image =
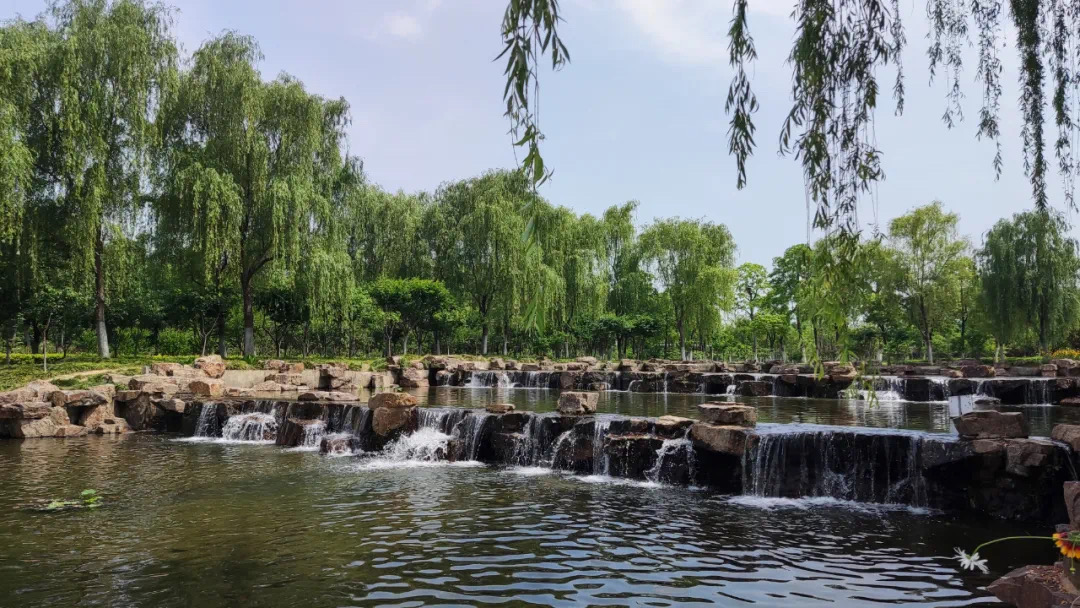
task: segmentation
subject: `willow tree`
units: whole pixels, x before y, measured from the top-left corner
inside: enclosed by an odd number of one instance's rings
[[[1035,327],[1041,349],[1050,349],[1052,337],[1068,327],[1077,313],[1077,274],[1080,269],[1076,240],[1066,237],[1067,227],[1061,215],[1048,210],[1024,212],[999,221],[986,235],[983,246],[976,255],[981,281],[982,304],[997,345],[996,357],[1000,357],[1004,346],[1012,342],[1025,327]]]
[[[521,237],[526,225],[518,211],[535,195],[529,192],[525,178],[518,172],[497,171],[488,173],[480,177],[446,184],[439,188],[434,198],[433,222],[441,228],[436,238],[442,241],[441,252],[435,264],[435,275],[475,308],[481,324],[481,352],[487,355],[492,315],[498,305],[513,297],[516,273],[525,255],[525,243]]]
[[[802,338],[803,322],[806,317],[805,307],[799,304],[803,300],[802,291],[811,277],[813,250],[805,244],[797,244],[786,249],[782,255],[773,259],[773,268],[769,275],[770,289],[770,298],[774,309],[785,310],[787,315],[794,318],[796,332],[800,342],[800,362],[806,362],[805,344]]]
[[[191,69],[182,74],[166,98],[161,125],[165,146],[160,207],[164,228],[185,235],[191,246],[201,252],[207,272],[220,267],[236,276],[240,285],[244,328],[243,355],[255,356],[253,286],[266,267],[290,281],[303,272],[311,275],[309,297],[316,308],[331,298],[346,305],[352,273],[343,254],[344,240],[337,230],[334,189],[340,172],[347,170],[340,151],[349,109],[344,99],[330,100],[306,92],[301,82],[286,74],[266,83],[255,65],[263,58],[255,40],[231,32],[206,42],[194,53]]]
[[[687,359],[686,339],[693,313],[702,306],[731,309],[735,274],[733,268],[735,246],[732,236],[725,226],[702,221],[674,218],[656,221],[644,230],[640,238],[643,249],[655,269],[657,278],[670,298],[674,313],[675,328],[678,332],[682,359]]]
[[[787,60],[792,73],[792,106],[778,128],[780,154],[793,156],[802,166],[808,196],[816,203],[815,224],[841,232],[851,243],[837,250],[839,263],[850,263],[857,254],[857,205],[885,175],[882,150],[877,147],[874,123],[883,90],[891,89],[895,114],[903,113],[905,96],[903,51],[907,43],[900,0],[798,0],[790,14],[796,30]],[[993,171],[998,177],[1003,169],[1000,138],[1001,80],[1007,77],[1001,55],[1009,30],[1015,31],[1014,49],[1018,56],[1016,79],[1020,82],[1022,168],[1030,183],[1036,208],[1047,208],[1048,137],[1053,139],[1054,159],[1065,186],[1065,202],[1074,207],[1073,180],[1080,169],[1073,148],[1080,124],[1076,119],[1078,70],[1074,51],[1080,31],[1080,11],[1064,0],[976,0],[967,4],[948,0],[928,0],[925,15],[930,27],[927,52],[930,81],[945,79],[944,127],[949,129],[962,120],[964,51],[969,45],[977,48],[976,95],[981,98],[976,137],[994,142]],[[545,57],[556,71],[570,62],[568,48],[560,34],[562,16],[558,0],[508,0],[501,27],[506,83],[504,99],[512,131],[519,136],[514,143],[528,150],[521,163],[537,184],[550,174],[538,149],[543,138],[539,123],[539,67]],[[727,31],[728,61],[733,73],[723,111],[729,115],[728,150],[735,158],[737,188],[747,184],[747,162],[757,148],[755,115],[759,107],[751,80],[758,57],[749,22],[750,0],[735,0]],[[1044,84],[1051,83],[1050,108],[1056,133],[1048,136]],[[894,76],[892,82],[880,82],[879,70]]]
[[[968,247],[967,242],[958,237],[956,228],[959,217],[955,214],[945,212],[940,202],[934,202],[892,220],[889,226],[889,235],[896,251],[896,266],[899,273],[899,284],[910,319],[919,331],[924,343],[927,361],[933,363],[933,337],[945,322],[946,316],[956,303],[954,272],[958,266],[958,262]]]
[[[78,235],[71,256],[93,271],[94,280],[94,313],[100,357],[110,357],[106,318],[106,273],[105,252],[112,225],[132,224],[145,202],[144,185],[155,140],[154,117],[161,91],[176,63],[177,51],[169,30],[171,19],[165,7],[136,0],[69,0],[51,4],[46,27],[53,29],[55,40],[49,45],[48,60],[34,76],[34,85],[43,105],[46,134],[35,139],[39,172],[48,182],[41,193],[56,197],[66,207],[67,221],[61,228]],[[11,168],[17,172],[22,170],[17,162]]]

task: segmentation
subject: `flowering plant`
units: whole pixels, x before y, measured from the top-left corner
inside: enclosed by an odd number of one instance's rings
[[[962,569],[971,570],[979,569],[984,573],[988,573],[987,560],[979,557],[979,551],[987,546],[1005,541],[1027,539],[1052,540],[1058,548],[1062,555],[1070,560],[1070,571],[1075,573],[1075,565],[1073,560],[1080,557],[1080,531],[1057,532],[1051,536],[1017,536],[1005,537],[988,541],[976,547],[974,551],[968,553],[956,547],[956,558],[960,561]]]

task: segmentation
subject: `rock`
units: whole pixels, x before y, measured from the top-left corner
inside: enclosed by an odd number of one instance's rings
[[[512,404],[502,403],[494,403],[486,405],[485,411],[489,413],[498,414],[503,414],[514,411],[516,407]]]
[[[559,395],[557,410],[560,414],[569,415],[580,415],[595,412],[598,399],[598,393],[574,392],[564,392]]]
[[[256,392],[280,392],[284,389],[281,385],[273,381],[263,381],[253,385],[252,390]]]
[[[347,455],[353,453],[360,448],[359,442],[357,438],[351,435],[345,434],[336,434],[323,437],[320,443],[320,453],[332,455]]]
[[[521,366],[521,371],[526,372],[531,372],[540,371],[540,367],[539,364],[533,363],[522,363]]]
[[[609,472],[612,476],[625,478],[644,479],[647,471],[651,470],[656,463],[658,452],[663,443],[662,439],[653,435],[638,434],[626,435],[609,435],[603,439],[603,453],[607,455]]]
[[[1031,477],[1037,474],[1036,470],[1052,463],[1055,447],[1051,441],[1044,439],[1025,439],[1008,442],[1007,448],[1006,471],[1011,474],[1020,477]]]
[[[1080,451],[1080,425],[1064,424],[1058,424],[1053,427],[1051,434],[1052,439],[1068,444],[1074,452]]]
[[[66,408],[62,407],[51,407],[49,413],[49,417],[58,425],[65,425],[72,424],[72,421]],[[84,415],[89,414],[99,408],[106,408],[107,406],[103,405],[87,410],[83,410]],[[79,424],[85,425],[84,423],[80,422]]]
[[[368,406],[370,409],[393,408],[407,408],[416,406],[418,400],[414,396],[406,393],[388,392],[374,394],[368,401]]]
[[[597,363],[597,358],[590,356],[576,357],[576,362],[584,364],[587,366],[595,366]]]
[[[1041,377],[1056,377],[1058,370],[1057,365],[1051,363],[1049,364],[1043,364],[1040,369],[1041,369]]]
[[[386,358],[387,364],[391,366],[401,366],[402,356],[390,356]]]
[[[327,391],[303,391],[298,394],[297,399],[300,401],[330,401],[331,393]]]
[[[90,431],[99,435],[117,435],[122,434],[128,431],[128,427],[126,421],[122,418],[114,418],[112,419],[107,419],[100,425]]]
[[[246,388],[230,386],[226,386],[224,389],[224,396],[236,398],[245,398],[254,397],[256,392],[255,388]]]
[[[506,368],[506,365],[503,359],[499,358],[491,358],[489,361],[489,370],[502,370]]]
[[[1013,366],[1008,371],[1008,375],[1019,377],[1035,377],[1041,375],[1041,370],[1039,367],[1031,366]],[[1055,375],[1056,373],[1056,367],[1055,369]]]
[[[53,406],[60,407],[88,407],[102,404],[112,400],[99,392],[88,390],[57,390],[52,393],[50,398]]]
[[[224,385],[220,380],[206,379],[198,379],[190,382],[189,387],[190,392],[197,396],[208,397],[221,397],[224,393]]]
[[[291,390],[290,387],[300,386],[304,385],[304,380],[302,374],[284,373],[268,374],[264,379],[264,381],[273,381],[285,387],[283,390]]]
[[[130,389],[141,391],[154,394],[166,394],[170,395],[176,393],[179,389],[178,385],[173,381],[167,381],[158,376],[148,375],[133,376],[128,385]]]
[[[1076,530],[1080,529],[1080,481],[1066,481],[1064,484],[1064,495],[1065,503],[1069,519],[1069,525],[1071,529]]]
[[[988,365],[966,365],[960,369],[964,378],[986,378],[995,377],[996,373],[996,369],[992,366]]]
[[[608,434],[613,435],[637,435],[650,433],[653,425],[649,419],[635,417],[633,418],[617,418],[610,421],[608,427]]]
[[[138,398],[141,391],[137,390],[121,390],[116,393],[115,400],[121,402],[132,401]]]
[[[700,422],[696,422],[690,428],[690,437],[695,447],[723,454],[742,457],[746,449],[748,431],[744,427],[730,426],[721,426]]]
[[[313,419],[300,419],[291,417],[287,417],[283,424],[279,429],[276,435],[276,445],[288,447],[294,447],[303,445],[309,428],[319,425],[324,425],[323,420]]]
[[[357,394],[353,393],[338,391],[331,391],[326,393],[326,399],[335,402],[353,402],[358,400]]]
[[[93,429],[103,424],[106,419],[115,418],[114,403],[110,401],[104,404],[81,410],[77,424]]]
[[[275,360],[267,360],[264,364],[263,369],[268,370],[279,372],[284,372],[288,370],[288,365],[285,361],[281,360],[273,359]]]
[[[952,419],[958,433],[962,438],[971,439],[1026,438],[1029,434],[1028,425],[1023,413],[1017,412],[1001,412],[993,410],[968,412]]]
[[[32,420],[44,418],[50,415],[51,404],[44,402],[29,402],[25,403],[4,404],[0,405],[0,419],[15,420]]]
[[[757,411],[754,407],[736,403],[704,403],[698,405],[699,414],[702,421],[711,424],[722,426],[733,426],[752,427],[756,425]]]
[[[588,391],[598,392],[602,392],[610,390],[610,385],[606,382],[592,382],[594,383],[589,383],[586,387]]]
[[[759,397],[771,395],[772,391],[772,382],[759,380],[748,380],[737,383],[737,393],[742,396]]]
[[[973,404],[978,405],[987,405],[992,406],[1001,404],[1001,399],[994,397],[979,396],[973,400]]]
[[[1060,400],[1059,404],[1066,406],[1080,406],[1080,397],[1067,397],[1069,398],[1064,398]]]
[[[180,399],[165,399],[158,402],[158,406],[164,410],[169,412],[173,412],[179,414],[183,414],[186,409],[186,402]]]
[[[505,361],[504,369],[510,371],[518,370],[519,368],[517,361],[509,359]]]
[[[89,391],[102,395],[105,399],[105,400],[110,402],[114,400],[117,391],[115,386],[111,384],[104,384],[91,387]]]
[[[54,437],[65,438],[84,436],[88,434],[88,429],[83,426],[67,424],[69,425],[64,425],[58,426],[53,435]]]
[[[42,418],[32,419],[10,420],[5,422],[2,428],[7,430],[0,433],[12,438],[23,439],[45,437],[53,437],[60,425],[47,416]]]
[[[387,437],[396,432],[409,432],[417,428],[418,414],[416,406],[403,407],[393,406],[375,408],[372,418],[372,428],[375,434],[381,437]]]
[[[194,368],[203,370],[201,371],[211,378],[221,378],[225,371],[225,363],[219,355],[208,355],[210,356],[201,357],[195,360],[194,364]]]
[[[636,371],[640,365],[638,361],[627,359],[621,359],[617,366],[617,371]]]
[[[160,376],[170,376],[174,370],[182,369],[183,365],[179,363],[169,362],[155,362],[151,364],[150,369],[151,373]]]
[[[1003,602],[1017,608],[1043,608],[1072,606],[1077,598],[1076,594],[1069,590],[1070,585],[1064,581],[1061,567],[1041,565],[1039,566],[1026,566],[1012,571],[990,584],[986,589]]]
[[[404,388],[427,388],[429,385],[428,375],[425,370],[412,368],[409,368],[402,371],[399,381],[400,386]]]
[[[654,424],[654,427],[656,435],[666,439],[674,438],[682,436],[695,422],[693,419],[670,415],[666,415],[657,419]]]

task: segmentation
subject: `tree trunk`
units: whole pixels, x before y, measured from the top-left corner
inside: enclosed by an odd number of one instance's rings
[[[932,336],[928,335],[924,335],[926,346],[926,354],[928,363],[932,365],[934,362],[933,350],[932,341]]]
[[[758,362],[759,359],[758,354],[758,340],[756,332],[752,332],[752,342],[753,356],[754,362]]]
[[[434,331],[433,334],[434,344],[434,349],[433,347],[434,354],[439,355],[441,350],[441,346],[440,335],[438,331]]]
[[[225,332],[225,315],[224,311],[219,311],[217,318],[218,348],[218,354],[224,359],[227,355],[227,344]]]
[[[481,354],[486,356],[488,352],[488,347],[489,329],[485,321],[482,330],[482,350]]]
[[[386,341],[385,356],[388,357],[392,357],[393,355],[392,340],[392,336],[389,334],[385,334]]]
[[[49,327],[51,323],[51,313],[46,322],[43,334],[42,350],[43,356],[43,371],[48,372],[48,365],[47,361],[48,355],[47,349],[48,337],[48,333]]]
[[[242,279],[242,299],[244,328],[243,345],[243,357],[248,358],[256,356],[256,350],[254,330],[253,293],[251,283],[251,279],[246,272]]]
[[[410,332],[405,330],[403,338],[403,355],[408,355],[408,344]]]
[[[103,263],[104,244],[102,231],[100,226],[97,232],[94,255],[95,271],[95,317],[99,357],[106,359],[110,358],[109,342],[105,317],[105,279]]]
[[[679,339],[679,343],[681,358],[681,360],[686,360],[685,332],[681,321],[678,325]]]

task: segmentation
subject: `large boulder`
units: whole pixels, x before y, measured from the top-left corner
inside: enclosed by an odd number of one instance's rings
[[[1038,565],[1036,566],[1026,566],[1012,571],[990,584],[986,589],[1004,603],[1017,608],[1037,608],[1066,607],[1075,605],[1078,596],[1067,589],[1062,569],[1056,566]]]
[[[953,423],[961,437],[967,439],[992,439],[1025,438],[1029,436],[1029,428],[1024,414],[1020,412],[1001,412],[993,410],[970,412],[953,418]]]
[[[21,420],[31,420],[44,418],[49,416],[52,408],[51,403],[31,401],[31,402],[8,404],[0,404],[0,419]]]
[[[670,415],[665,415],[657,419],[654,424],[654,431],[657,436],[664,438],[675,438],[684,435],[687,431],[695,422],[693,419]]]
[[[326,425],[322,420],[312,419],[301,419],[288,417],[280,428],[276,436],[276,444],[280,446],[291,447],[299,446],[304,444],[305,440],[311,429]]]
[[[57,427],[52,436],[60,438],[68,438],[88,435],[88,429],[84,426],[68,424],[69,425],[61,425]]]
[[[201,370],[211,378],[220,378],[224,375],[225,369],[225,363],[219,355],[208,355],[210,356],[201,357],[195,360],[194,367]]]
[[[743,427],[735,426],[723,426],[700,422],[696,422],[690,428],[690,438],[696,448],[727,455],[742,457],[746,449],[749,430]]]
[[[755,397],[771,396],[773,386],[772,382],[760,380],[748,380],[737,383],[737,393],[742,396]]]
[[[172,362],[155,362],[151,364],[150,369],[152,374],[163,376],[171,376],[176,370],[183,369],[183,364]]]
[[[224,395],[224,385],[221,381],[207,378],[208,379],[200,379],[192,380],[189,384],[189,389],[192,394],[203,397],[220,397]]]
[[[262,392],[280,392],[283,390],[283,386],[274,381],[270,380],[255,383],[251,389],[257,393]]]
[[[1073,451],[1080,451],[1080,425],[1064,424],[1058,424],[1053,427],[1051,434],[1052,439],[1068,444]]]
[[[42,417],[44,418],[30,419],[7,420],[0,423],[0,436],[4,436],[12,438],[23,439],[55,436],[57,429],[61,426],[54,420],[50,417]]]
[[[403,388],[427,388],[429,385],[429,379],[427,371],[422,369],[418,369],[410,367],[402,371],[399,380],[399,385]]]
[[[584,356],[576,358],[576,362],[585,364],[587,366],[595,366],[597,363],[597,358],[590,356]]]
[[[515,407],[513,404],[503,403],[493,403],[488,405],[484,408],[486,412],[496,414],[503,414],[514,411]]]
[[[110,400],[109,402],[89,408],[83,408],[80,413],[77,423],[78,424],[92,430],[105,423],[106,419],[115,419],[114,403]]]
[[[590,392],[575,392],[570,391],[559,394],[557,409],[560,414],[569,415],[581,415],[595,412],[598,400],[598,393]]]
[[[417,429],[418,419],[418,412],[415,406],[408,407],[379,407],[375,409],[372,418],[372,429],[377,436],[385,438],[397,433],[409,432]]]
[[[966,365],[960,370],[964,378],[988,378],[995,377],[996,373],[996,369],[990,365]]]
[[[723,426],[731,426],[752,427],[756,425],[757,417],[757,411],[754,407],[736,403],[704,403],[698,405],[699,415],[703,422]]]
[[[1064,495],[1065,503],[1069,519],[1070,528],[1074,530],[1080,530],[1080,481],[1068,481],[1064,483]]]
[[[368,405],[369,409],[394,408],[407,408],[417,406],[417,401],[416,397],[407,393],[387,392],[374,394],[369,400]]]
[[[21,402],[41,402],[50,401],[51,393],[60,389],[47,381],[34,381],[20,388],[4,392],[0,392],[0,404],[11,404]]]

